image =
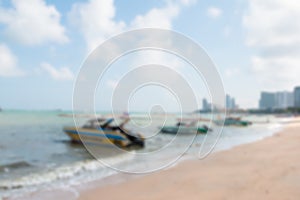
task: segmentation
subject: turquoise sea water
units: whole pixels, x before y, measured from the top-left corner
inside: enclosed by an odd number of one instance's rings
[[[82,184],[83,182],[106,177],[120,172],[104,166],[93,158],[83,146],[71,143],[67,135],[63,134],[62,127],[75,125],[72,117],[61,117],[60,114],[71,114],[70,112],[54,111],[2,111],[0,114],[0,187],[0,197],[14,196],[44,188],[59,187]],[[252,126],[246,128],[230,127],[225,127],[219,142],[214,150],[223,150],[241,144],[255,141],[271,135],[280,129],[280,120],[269,116],[246,116],[245,119],[249,119],[260,123],[256,123]],[[147,160],[134,158],[135,154],[151,152],[160,148],[167,143],[173,140],[173,135],[158,134],[152,139],[146,140],[146,147],[129,155],[120,154],[105,158],[110,163],[114,163],[115,166],[121,165],[128,167],[125,169],[137,169],[144,168],[153,164],[153,159],[151,162]],[[186,142],[192,141],[191,136],[187,135],[180,137],[180,140],[174,140],[175,144],[171,146],[160,154],[155,155],[154,159],[157,164],[166,160],[175,152],[185,147]],[[199,148],[205,139],[205,135],[198,135],[193,142],[192,146],[185,154],[184,158],[196,158],[199,152]],[[157,131],[157,127],[160,120],[152,121],[153,125],[146,130],[145,135],[148,136]],[[150,121],[146,118],[136,116],[134,123],[144,125]],[[203,148],[211,147],[214,140],[210,141],[208,139]],[[166,123],[173,124],[176,122],[175,118],[170,120]],[[135,125],[129,124],[128,127],[134,129]],[[84,122],[86,118],[78,120]],[[268,119],[271,123],[265,123]],[[212,131],[212,135],[217,134]]]

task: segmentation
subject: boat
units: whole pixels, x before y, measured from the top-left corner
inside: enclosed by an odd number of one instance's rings
[[[118,125],[113,118],[106,119],[104,118],[96,118],[90,120],[80,128],[74,127],[64,127],[64,131],[71,139],[74,142],[94,145],[95,144],[112,144],[116,145],[121,148],[136,147],[140,147],[140,148],[144,147],[144,139],[142,135],[135,133],[124,128],[125,124],[129,123],[129,118],[123,120],[123,122]]]
[[[160,128],[160,131],[161,133],[176,134],[179,132],[180,133],[189,134],[187,133],[191,134],[195,133],[200,134],[205,134],[213,130],[211,129],[205,125],[198,127],[197,128],[196,123],[199,121],[197,120],[193,120],[193,121],[189,123],[179,122],[174,126],[164,126]]]
[[[231,126],[244,126],[242,127],[248,126],[252,124],[252,122],[244,120],[243,120],[239,117],[229,117],[225,118],[224,122],[220,120],[213,121],[218,125]]]

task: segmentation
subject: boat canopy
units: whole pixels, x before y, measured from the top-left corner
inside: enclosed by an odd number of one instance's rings
[[[114,126],[122,127],[123,126],[127,123],[129,122],[129,118],[118,120],[113,119],[115,118],[107,118],[109,119],[103,118],[97,118],[93,119],[90,119],[87,123],[83,125],[83,128],[91,128],[95,129],[102,128],[102,129],[107,128]]]

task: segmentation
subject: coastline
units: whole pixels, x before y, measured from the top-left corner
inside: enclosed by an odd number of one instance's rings
[[[299,118],[295,118],[291,123],[286,124],[283,130],[271,137],[252,143],[241,145],[229,150],[221,151],[213,154],[203,160],[187,161],[180,163],[176,166],[159,172],[119,183],[87,189],[79,194],[79,199],[97,199],[101,196],[111,199],[128,199],[133,197],[137,199],[161,199],[165,198],[178,199],[199,199],[200,197],[204,199],[275,199],[297,199],[300,195],[300,165],[297,161],[300,155],[300,147],[299,145],[300,135],[297,134],[300,130]]]
[[[283,123],[281,128],[272,136],[268,136],[253,142],[241,144],[228,149],[216,151],[208,157],[202,160],[185,159],[173,166],[159,172],[141,175],[123,174],[117,174],[102,179],[98,179],[84,183],[84,184],[70,186],[66,185],[61,187],[51,187],[45,188],[25,194],[21,196],[8,198],[13,200],[24,199],[58,199],[95,199],[101,195],[107,198],[119,199],[124,197],[129,198],[131,193],[135,193],[139,194],[139,191],[153,193],[156,191],[146,190],[150,186],[145,183],[149,181],[149,177],[154,180],[152,184],[155,185],[158,179],[161,183],[166,179],[172,180],[174,179],[167,176],[172,176],[176,177],[178,172],[181,176],[174,180],[178,185],[173,185],[168,193],[172,193],[172,190],[176,191],[181,189],[180,186],[185,179],[186,174],[181,171],[188,171],[191,175],[188,176],[193,183],[195,178],[201,179],[202,176],[205,180],[210,178],[202,174],[197,172],[198,167],[203,171],[210,171],[214,165],[221,165],[220,161],[211,161],[218,157],[222,157],[223,153],[236,154],[235,152],[242,148],[247,148],[247,145],[250,145],[263,142],[266,140],[271,139],[280,135],[293,125],[300,125],[299,120],[300,118],[293,118],[292,121],[289,120]],[[114,197],[109,193],[114,193],[113,191],[107,192],[109,188],[112,190],[123,191],[123,195]],[[161,197],[153,197],[150,195],[148,199],[155,199],[160,198],[169,197],[168,194],[161,194]],[[162,186],[161,190],[164,191],[164,187]],[[147,197],[138,197],[143,199]],[[173,173],[172,175],[168,175],[169,173]],[[199,197],[196,194],[196,199]],[[128,187],[130,184],[132,188]],[[124,190],[121,188],[128,188]],[[184,185],[189,183],[183,183]],[[193,188],[193,185],[189,187]]]

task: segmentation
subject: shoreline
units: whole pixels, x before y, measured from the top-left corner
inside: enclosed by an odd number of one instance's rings
[[[270,137],[251,143],[240,145],[228,150],[220,151],[211,155],[203,160],[188,160],[178,164],[174,167],[152,174],[115,184],[92,188],[81,191],[79,199],[96,199],[100,196],[112,199],[130,199],[134,193],[136,199],[161,199],[165,198],[180,199],[184,198],[191,199],[199,199],[200,197],[206,199],[230,199],[234,198],[241,199],[264,199],[268,198],[273,199],[297,199],[300,195],[300,164],[296,163],[300,155],[300,148],[298,144],[300,138],[297,134],[300,130],[299,118],[294,120],[286,124],[280,132]]]
[[[103,179],[90,181],[81,185],[72,186],[58,189],[59,188],[45,189],[41,190],[30,193],[14,198],[8,198],[11,199],[53,199],[55,196],[55,199],[93,199],[91,194],[96,194],[93,196],[99,196],[99,191],[104,197],[106,193],[101,193],[108,188],[113,188],[119,191],[119,189],[124,187],[124,185],[135,183],[153,176],[159,178],[159,176],[164,176],[170,171],[176,170],[181,168],[186,165],[202,165],[201,162],[207,162],[206,159],[211,160],[211,157],[219,157],[219,155],[228,152],[234,152],[238,149],[248,145],[256,144],[275,137],[290,126],[290,124],[298,124],[300,117],[296,122],[296,118],[291,121],[286,123],[282,123],[282,128],[271,136],[268,136],[262,139],[256,140],[256,141],[244,144],[241,144],[229,149],[221,150],[215,152],[207,158],[203,160],[197,160],[185,159],[174,166],[166,169],[159,172],[147,174],[139,175],[118,174],[107,177]],[[106,197],[111,197],[110,195]]]

